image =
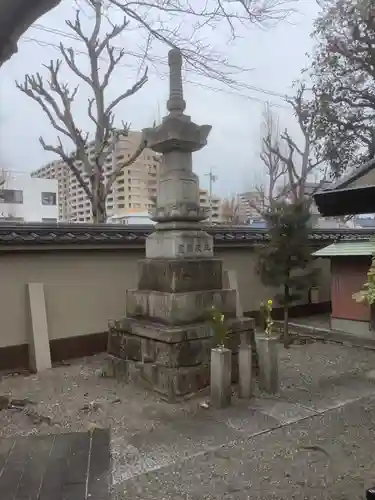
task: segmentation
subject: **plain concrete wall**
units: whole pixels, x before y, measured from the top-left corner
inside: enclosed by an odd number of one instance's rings
[[[137,287],[137,261],[144,257],[144,249],[97,249],[84,248],[75,250],[53,249],[46,251],[35,250],[26,252],[21,249],[9,252],[0,252],[0,274],[1,278],[0,297],[1,324],[0,341],[0,348],[27,343],[30,322],[27,299],[27,283],[43,283],[45,296],[49,336],[51,340],[103,332],[107,330],[108,320],[122,317],[125,310],[125,294],[127,289]],[[225,269],[234,269],[237,273],[242,306],[244,311],[258,310],[260,300],[274,296],[272,290],[267,290],[262,284],[255,271],[256,256],[252,248],[235,248],[216,250],[217,257],[224,258]],[[330,279],[329,260],[321,260],[318,265],[323,267],[323,271],[320,275],[320,301],[328,301],[330,297]]]
[[[260,302],[267,299],[274,298],[275,290],[268,287],[264,286],[256,272],[257,261],[258,257],[256,251],[251,248],[243,248],[223,249],[215,249],[216,257],[223,258],[225,269],[236,269],[241,303],[244,311],[250,311],[259,309]],[[315,262],[316,267],[320,270],[318,278],[319,302],[323,302],[330,301],[330,288],[331,284],[330,263],[330,259],[317,259]],[[300,301],[304,303],[307,301]]]

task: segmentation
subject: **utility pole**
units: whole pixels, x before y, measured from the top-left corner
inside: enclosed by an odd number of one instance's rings
[[[212,168],[211,166],[209,173],[205,174],[205,175],[209,177],[209,211],[210,209],[209,216],[209,224],[212,225],[212,192],[213,184],[217,179],[217,175],[214,175],[212,172]]]

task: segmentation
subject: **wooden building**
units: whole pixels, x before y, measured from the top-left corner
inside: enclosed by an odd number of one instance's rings
[[[321,215],[325,217],[332,217],[348,215],[367,214],[371,214],[375,213],[375,159],[372,159],[356,169],[351,173],[325,189],[318,192],[314,195],[314,201]]]
[[[375,251],[375,241],[348,241],[334,243],[315,252],[314,256],[321,258],[329,258],[331,262],[331,307],[330,328],[363,337],[374,337],[375,333],[371,327],[371,313],[370,306],[365,303],[358,303],[353,298],[353,294],[358,292],[363,289],[363,285],[367,280],[367,273],[371,263],[371,258]]]
[[[375,337],[375,332],[372,328],[373,323],[373,312],[368,304],[356,302],[352,295],[363,289],[364,284],[367,280],[367,273],[371,264],[371,259],[375,252],[375,241],[368,234],[361,240],[337,242],[315,252],[316,257],[330,258],[331,262],[331,312],[330,327],[335,330],[343,331],[354,335]],[[327,217],[375,213],[375,159],[367,162],[334,184],[315,194],[314,200],[322,216]]]

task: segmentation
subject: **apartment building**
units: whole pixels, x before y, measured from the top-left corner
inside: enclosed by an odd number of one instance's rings
[[[147,211],[154,206],[157,193],[157,182],[161,157],[149,149],[145,149],[136,161],[122,171],[113,184],[112,191],[108,196],[106,201],[108,217],[120,216],[131,210]],[[91,204],[75,176],[63,161],[54,161],[33,172],[32,177],[54,179],[58,180],[59,196],[59,218],[62,220],[78,222],[92,222]],[[106,156],[104,167],[104,176],[107,178],[120,162],[126,161],[136,151],[141,139],[141,132],[131,131],[127,137],[120,137],[117,141],[113,151]],[[88,178],[83,169],[82,161],[75,161],[86,182]],[[93,144],[88,144],[89,155],[93,156]]]
[[[220,222],[220,214],[221,198],[212,194],[210,201],[210,196],[208,190],[200,189],[200,207],[207,209],[208,213],[212,211],[211,219],[212,223],[216,223]]]
[[[244,222],[254,219],[259,218],[259,211],[263,209],[263,198],[261,194],[257,191],[249,191],[238,194],[238,210],[240,219]]]
[[[56,222],[59,216],[58,205],[58,184],[56,180],[46,179],[32,178],[30,173],[2,170],[0,173],[0,221],[51,222]]]

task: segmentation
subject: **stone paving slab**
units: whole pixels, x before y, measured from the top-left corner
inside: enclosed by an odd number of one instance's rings
[[[294,404],[288,401],[284,401],[276,397],[265,397],[261,398],[254,398],[251,403],[252,407],[266,415],[275,418],[281,424],[289,424],[316,414],[316,410],[302,406],[298,403]]]
[[[260,393],[249,401],[234,398],[232,406],[219,410],[213,408],[203,409],[177,416],[170,422],[162,423],[156,428],[135,434],[131,437],[123,440],[122,449],[127,451],[118,459],[114,474],[114,484],[115,490],[121,489],[121,484],[139,475],[143,475],[175,465],[251,437],[255,437],[288,425],[306,420],[359,399],[375,394],[375,384],[374,377],[368,377],[366,372],[340,375],[327,382],[325,378],[321,386],[321,390],[313,393],[302,386],[287,389],[284,387],[276,396],[269,396]]]
[[[178,462],[200,455],[242,439],[260,434],[279,427],[284,424],[296,421],[317,413],[298,405],[276,399],[267,399],[255,398],[249,401],[234,398],[233,405],[227,408],[218,410],[211,408],[207,410],[201,408],[196,412],[177,417],[170,423],[162,424],[155,428],[137,433],[130,437],[123,438],[120,446],[122,453],[116,460],[116,467],[113,473],[113,481],[115,486],[135,476],[166,467]]]
[[[31,436],[19,438],[0,439],[0,500],[86,500],[109,500],[110,476],[110,467],[109,430],[96,430],[92,432]]]
[[[375,455],[373,451],[375,426],[375,397],[346,404],[341,407],[245,439],[241,439],[205,453],[146,474],[139,475],[125,482],[116,491],[115,500],[152,500],[156,499],[171,500],[289,500],[293,499],[316,500],[364,500],[365,489],[375,484]]]

